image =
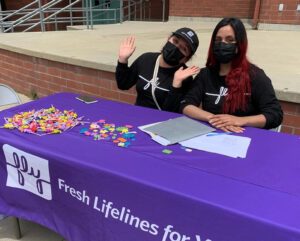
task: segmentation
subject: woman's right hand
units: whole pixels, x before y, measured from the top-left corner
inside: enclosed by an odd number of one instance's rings
[[[119,57],[118,61],[121,63],[128,63],[128,60],[131,55],[132,55],[136,48],[134,44],[135,38],[133,36],[129,36],[125,38],[124,43],[121,39],[120,42]]]

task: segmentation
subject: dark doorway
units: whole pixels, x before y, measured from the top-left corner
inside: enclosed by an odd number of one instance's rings
[[[5,0],[0,0],[1,6],[2,11],[6,11],[7,10]]]
[[[150,21],[168,21],[169,13],[169,0],[150,0],[146,1],[147,4],[147,1],[150,6]],[[148,15],[146,12],[146,17],[147,19]]]

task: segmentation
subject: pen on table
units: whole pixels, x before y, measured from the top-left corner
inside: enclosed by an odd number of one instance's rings
[[[224,135],[228,135],[233,133],[231,132],[224,132],[220,133],[212,133],[205,135],[209,137],[209,136],[213,136]]]

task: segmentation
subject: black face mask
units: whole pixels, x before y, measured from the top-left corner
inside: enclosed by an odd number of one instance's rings
[[[236,43],[228,43],[218,42],[214,44],[213,51],[214,56],[216,60],[220,63],[228,63],[233,60],[236,56],[236,50],[237,46]]]
[[[165,62],[171,66],[175,66],[179,65],[179,61],[185,57],[175,45],[168,41],[163,48],[162,53],[163,58]]]

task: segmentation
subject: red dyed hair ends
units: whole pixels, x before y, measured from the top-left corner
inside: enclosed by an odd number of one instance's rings
[[[249,71],[250,63],[246,56],[248,43],[246,31],[244,26],[241,20],[237,18],[224,18],[218,23],[213,32],[210,44],[206,66],[210,68],[219,67],[220,63],[218,63],[214,57],[213,52],[213,48],[218,30],[223,27],[229,25],[233,28],[237,44],[238,51],[237,55],[233,61],[232,60],[231,70],[225,78],[225,82],[228,88],[228,91],[223,104],[223,113],[233,113],[236,111],[241,110],[245,111],[247,105],[247,101],[251,96],[251,91]]]

